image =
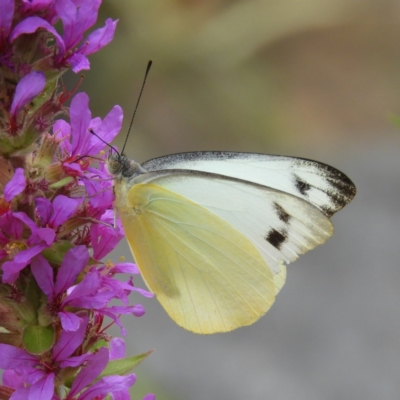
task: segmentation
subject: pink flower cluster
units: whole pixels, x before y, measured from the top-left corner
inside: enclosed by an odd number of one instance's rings
[[[148,353],[132,358],[126,357],[123,339],[109,337],[103,326],[104,319],[109,318],[121,328],[122,334],[126,334],[119,318],[123,313],[139,317],[146,312],[140,304],[129,304],[128,297],[132,290],[150,298],[153,294],[134,286],[132,275],[140,273],[134,264],[122,262],[116,264],[100,261],[113,250],[124,235],[121,224],[114,224],[112,183],[105,167],[105,149],[121,129],[123,114],[120,106],[115,106],[104,119],[92,118],[87,94],[79,93],[74,96],[68,109],[63,105],[71,95],[60,89],[59,78],[68,68],[76,72],[90,68],[87,56],[99,50],[112,40],[117,22],[108,19],[103,27],[93,31],[84,38],[85,32],[96,23],[100,0],[0,0],[0,320],[0,368],[4,369],[0,398],[10,399],[73,400],[103,399],[110,395],[115,399],[129,399],[129,389],[137,379],[131,370]],[[114,375],[110,372],[124,364],[123,375]],[[120,274],[129,274],[125,281],[115,278]],[[62,34],[54,26],[60,22],[62,27]],[[109,305],[112,300],[120,301],[120,305]],[[150,393],[145,400],[156,399]],[[69,121],[58,119],[63,114]],[[89,130],[95,131],[97,136],[92,135]]]

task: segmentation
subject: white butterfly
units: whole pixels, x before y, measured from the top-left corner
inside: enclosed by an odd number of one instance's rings
[[[115,206],[121,218],[130,247],[145,281],[172,319],[184,328],[197,333],[225,332],[253,323],[270,308],[286,277],[286,264],[295,260],[298,256],[326,241],[333,233],[333,227],[329,218],[352,200],[356,192],[355,186],[347,176],[330,166],[314,161],[297,158],[249,153],[219,152],[193,152],[170,155],[146,161],[142,166],[118,154],[111,154],[108,160],[108,168],[115,178]]]

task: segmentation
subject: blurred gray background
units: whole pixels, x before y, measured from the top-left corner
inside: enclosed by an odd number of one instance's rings
[[[125,128],[116,142],[121,147],[148,60],[154,61],[126,153],[139,162],[164,154],[196,150],[237,150],[290,155],[320,160],[345,172],[357,184],[358,194],[352,203],[332,218],[337,232],[328,242],[289,265],[287,282],[270,311],[254,325],[226,334],[201,336],[186,332],[169,319],[156,300],[133,296],[131,301],[144,303],[148,313],[142,318],[126,318],[128,351],[132,355],[155,348],[155,352],[135,370],[139,379],[132,392],[132,399],[140,399],[148,391],[155,392],[158,400],[253,400],[276,399],[283,400],[400,399],[400,130],[390,122],[393,115],[400,115],[400,2],[393,0],[136,0],[126,1],[104,0],[100,20],[110,17],[120,19],[114,42],[91,58],[92,70],[86,73],[81,89],[90,93],[93,116],[104,116],[114,104],[120,104],[126,113]],[[125,242],[112,256],[116,262],[120,254],[132,259]]]

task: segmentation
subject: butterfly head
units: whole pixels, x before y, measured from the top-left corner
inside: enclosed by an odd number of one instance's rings
[[[141,174],[146,172],[146,170],[142,168],[140,164],[132,160],[125,156],[118,153],[110,152],[110,153],[107,159],[107,168],[110,174],[112,174],[116,180],[130,180]]]

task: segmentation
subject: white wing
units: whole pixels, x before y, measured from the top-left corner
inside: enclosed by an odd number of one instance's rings
[[[214,174],[194,171],[180,170],[166,170],[143,174],[134,180],[138,183],[152,183],[179,194],[206,208],[221,217],[248,237],[255,245],[271,269],[277,276],[278,291],[284,282],[286,271],[282,263],[294,261],[300,255],[326,241],[333,234],[333,227],[329,219],[315,206],[293,195],[260,185]],[[280,285],[279,279],[283,280]]]
[[[192,152],[169,155],[147,161],[141,166],[148,171],[156,171],[170,169],[180,169],[202,171],[231,177],[255,183],[288,193],[307,201],[320,209],[328,217],[338,211],[351,201],[356,192],[355,186],[348,177],[336,169],[325,164],[314,161],[298,158],[250,153],[218,152]]]

